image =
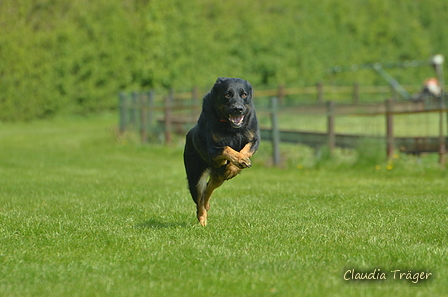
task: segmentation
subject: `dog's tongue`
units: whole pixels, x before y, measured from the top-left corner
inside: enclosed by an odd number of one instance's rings
[[[229,116],[229,120],[234,124],[236,125],[240,125],[242,122],[244,118],[243,114],[238,116]]]

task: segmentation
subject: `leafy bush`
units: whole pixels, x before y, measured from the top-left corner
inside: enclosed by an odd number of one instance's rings
[[[237,76],[246,78],[258,87],[270,87],[279,83],[298,86],[314,85],[320,79],[334,84],[335,78],[326,75],[326,68],[335,65],[383,61],[422,60],[436,53],[446,53],[448,46],[448,27],[447,23],[448,3],[436,0],[420,1],[398,1],[376,0],[355,2],[336,0],[322,0],[317,7],[314,1],[279,0],[274,2],[266,0],[235,1],[125,0],[72,1],[64,0],[5,0],[0,3],[0,21],[2,28],[0,40],[0,120],[25,120],[60,113],[87,113],[116,107],[117,93],[122,90],[177,88],[186,89],[194,85],[210,86],[217,76]],[[381,78],[368,70],[355,73],[344,73],[337,76],[339,84],[352,84],[356,79],[364,84],[384,83]],[[413,69],[392,73],[404,83],[419,83],[433,72],[429,69]]]

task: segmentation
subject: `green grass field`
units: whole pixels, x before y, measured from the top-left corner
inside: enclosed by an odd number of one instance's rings
[[[331,166],[331,159],[321,166],[287,166],[283,169],[265,167],[268,145],[264,143],[254,158],[254,166],[218,189],[212,198],[208,226],[203,228],[196,221],[194,204],[187,191],[182,159],[182,140],[168,148],[158,145],[143,146],[136,144],[132,137],[117,138],[115,132],[116,118],[113,114],[88,118],[71,118],[0,125],[0,296],[334,296],[446,296],[448,291],[447,174],[436,166],[435,162],[405,157],[386,170],[386,164],[359,166]],[[379,268],[386,280],[349,280],[352,271],[370,273]],[[431,273],[428,280],[399,280],[399,273],[409,271],[412,278],[420,272]]]

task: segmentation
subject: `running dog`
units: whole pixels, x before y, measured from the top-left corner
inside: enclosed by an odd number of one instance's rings
[[[237,78],[218,78],[210,92],[204,96],[201,114],[196,125],[187,133],[184,154],[184,161],[190,193],[197,206],[197,217],[202,227],[207,225],[207,213],[210,208],[209,200],[214,190],[223,184],[223,182],[236,176],[242,169],[251,167],[251,158],[259,146],[260,136],[255,110],[252,100],[253,90],[250,82]]]

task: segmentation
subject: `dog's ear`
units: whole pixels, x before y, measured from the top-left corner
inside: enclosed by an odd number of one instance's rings
[[[253,94],[253,88],[250,82],[246,80],[245,81],[245,82],[247,85],[250,95],[251,98]]]
[[[218,78],[215,83],[215,84],[219,84],[228,79],[225,77],[218,77]]]
[[[221,88],[221,83],[227,79],[228,78],[222,77],[218,77],[218,78],[210,91],[210,95],[213,97],[219,93],[218,90],[219,89]]]

